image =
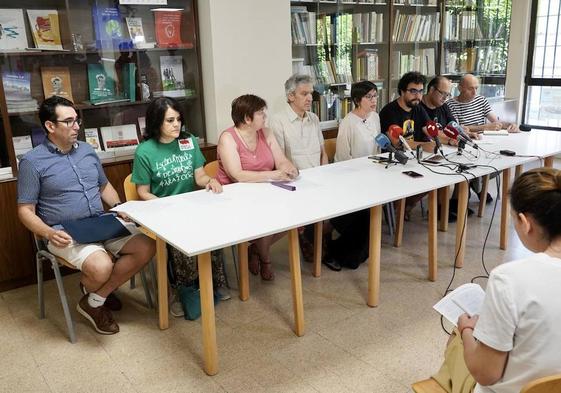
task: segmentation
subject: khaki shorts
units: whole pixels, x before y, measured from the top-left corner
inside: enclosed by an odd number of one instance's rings
[[[120,220],[123,225],[131,232],[131,235],[107,240],[103,242],[99,243],[82,244],[74,241],[68,246],[61,248],[55,246],[49,242],[47,245],[49,252],[58,257],[62,258],[81,272],[84,261],[93,253],[97,251],[102,251],[110,253],[117,258],[119,257],[119,252],[131,238],[142,233],[138,229],[134,223],[124,221]]]

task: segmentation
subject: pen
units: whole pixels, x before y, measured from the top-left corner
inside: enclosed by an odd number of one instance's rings
[[[295,186],[286,184],[282,182],[271,182],[272,185],[285,189],[291,191],[295,191],[296,189],[296,187]]]

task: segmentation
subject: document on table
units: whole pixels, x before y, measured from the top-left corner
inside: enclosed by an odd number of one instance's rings
[[[451,292],[434,305],[433,308],[442,315],[455,326],[457,326],[457,322],[460,315],[466,313],[471,316],[479,314],[486,293],[483,290],[478,284],[469,283],[462,285]]]

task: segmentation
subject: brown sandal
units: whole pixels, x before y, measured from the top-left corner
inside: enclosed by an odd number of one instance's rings
[[[248,248],[248,269],[253,275],[257,275],[259,274],[260,266],[260,259],[255,245],[251,244]]]
[[[269,261],[260,261],[260,270],[261,278],[266,281],[273,281],[275,277],[274,273],[272,269],[272,263],[269,259]]]

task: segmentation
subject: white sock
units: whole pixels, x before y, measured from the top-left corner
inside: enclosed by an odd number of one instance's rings
[[[106,299],[95,293],[89,293],[88,296],[88,303],[90,307],[95,308],[101,307],[104,303]]]

